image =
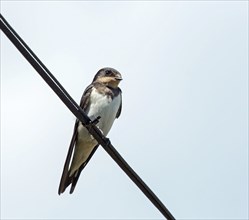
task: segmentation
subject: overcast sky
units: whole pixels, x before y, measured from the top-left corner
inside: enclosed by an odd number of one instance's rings
[[[108,136],[117,150],[157,195],[177,219],[248,219],[248,5],[248,1],[145,1],[130,2],[100,1],[1,1],[1,13],[78,103],[85,88],[99,69],[106,66],[116,68],[124,76],[120,86],[123,92],[123,108],[121,116],[114,124]],[[74,193],[70,196],[68,191],[59,196],[57,191],[74,124],[75,118],[5,36],[1,32],[1,219],[163,219],[161,214],[129,179],[104,150],[100,147],[81,175]]]

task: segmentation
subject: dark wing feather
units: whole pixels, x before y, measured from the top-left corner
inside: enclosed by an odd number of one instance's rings
[[[80,172],[77,173],[76,177],[73,175],[69,177],[69,168],[71,159],[78,133],[77,130],[79,123],[80,123],[78,119],[76,119],[72,138],[70,144],[68,152],[64,166],[62,176],[60,182],[58,193],[59,195],[64,192],[67,187],[72,183],[76,183],[74,185],[76,184],[79,177],[80,173],[84,167],[81,170],[79,169]],[[81,108],[87,113],[89,104],[89,96],[93,85],[89,85],[84,92],[80,103]],[[91,153],[88,160],[83,164],[82,165],[86,164],[90,159],[93,153]],[[91,151],[94,152],[95,152],[95,150]],[[94,150],[96,148],[95,146]]]
[[[60,182],[58,193],[59,195],[64,192],[67,187],[71,182],[70,178],[69,177],[69,172],[68,172],[71,159],[72,154],[75,144],[77,136],[77,130],[79,122],[79,120],[76,120],[75,124],[72,138],[70,144],[68,152],[64,166],[62,176]]]
[[[121,101],[118,111],[116,115],[116,119],[117,118],[121,115],[122,107],[122,92],[120,88],[118,88],[119,90],[120,95],[121,99]]]
[[[83,94],[80,102],[80,107],[86,112],[84,113],[88,113],[88,111],[90,99],[89,99],[91,91],[93,87],[93,84],[90,84],[85,90]]]

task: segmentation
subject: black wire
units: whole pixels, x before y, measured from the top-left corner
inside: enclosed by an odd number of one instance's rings
[[[98,142],[107,152],[115,161],[120,167],[131,179],[140,189],[147,197],[158,209],[166,219],[171,220],[175,219],[169,211],[159,199],[143,181],[135,172],[112,145],[108,138],[104,137],[102,133],[78,105],[72,98],[58,81],[46,67],[33,52],[15,31],[8,23],[0,13],[0,27],[5,34],[21,53],[40,75],[64,103],[75,116],[85,125],[88,130]]]

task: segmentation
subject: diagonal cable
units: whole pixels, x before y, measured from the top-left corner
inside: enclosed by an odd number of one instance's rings
[[[34,68],[69,109],[82,123],[105,150],[120,167],[130,178],[145,195],[157,208],[166,219],[171,220],[175,219],[169,211],[159,199],[145,183],[135,172],[112,145],[109,139],[105,137],[102,133],[97,127],[84,112],[82,109],[72,98],[59,82],[53,75],[39,59],[28,46],[15,31],[8,23],[0,13],[0,28],[19,51],[27,60]]]

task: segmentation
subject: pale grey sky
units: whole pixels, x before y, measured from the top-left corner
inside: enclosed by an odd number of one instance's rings
[[[121,72],[124,79],[120,86],[123,91],[123,110],[108,136],[118,151],[158,196],[177,219],[248,219],[248,1],[145,1],[130,2],[100,1],[1,1],[1,13],[75,99],[79,101],[83,91],[99,68],[107,66],[115,68]],[[3,34],[1,32],[1,219],[163,219],[162,215],[158,211],[112,160],[104,150],[100,147],[82,174],[73,195],[65,193],[58,197],[57,190],[74,124],[74,117]]]

